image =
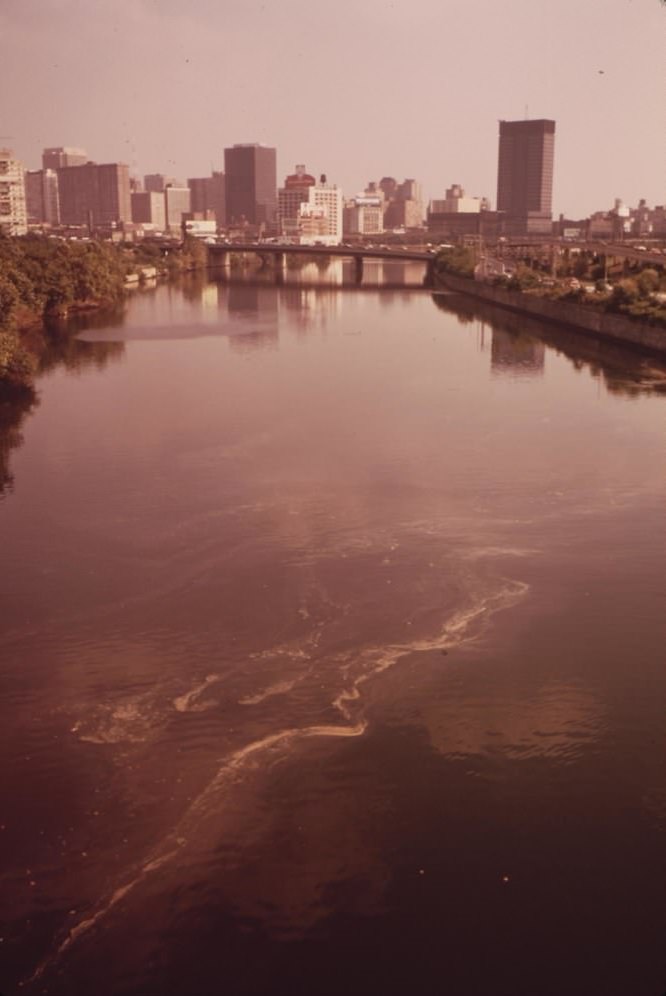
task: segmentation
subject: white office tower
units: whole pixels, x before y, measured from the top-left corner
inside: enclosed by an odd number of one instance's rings
[[[278,220],[280,235],[288,241],[298,244],[316,244],[335,245],[340,243],[342,239],[343,203],[342,191],[336,186],[328,184],[325,175],[321,175],[319,182],[311,175],[306,172],[304,165],[297,165],[293,174],[287,176],[283,187],[278,190]]]
[[[22,164],[14,158],[11,149],[0,149],[0,232],[9,235],[22,235],[27,233],[27,220],[24,171]]]

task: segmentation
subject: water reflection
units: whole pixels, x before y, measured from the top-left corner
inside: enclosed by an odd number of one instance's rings
[[[543,375],[545,359],[545,345],[543,341],[521,332],[511,333],[498,328],[492,328],[491,367],[493,373],[523,376]]]
[[[303,282],[341,286],[345,278],[345,268],[341,259],[320,257],[313,261],[303,261],[297,257],[287,257],[286,266],[287,273],[292,276],[297,274]]]
[[[110,363],[122,361],[126,345],[121,341],[83,341],[74,334],[77,328],[91,328],[89,324],[84,325],[80,320],[71,327],[49,336],[45,343],[45,347],[39,356],[38,365],[39,373],[45,373],[60,367],[70,371],[82,372],[92,367],[102,372]],[[97,317],[98,327],[107,328],[110,322],[120,325],[124,322],[124,313],[114,312],[112,317],[108,315],[105,321]]]
[[[53,323],[43,332],[34,331],[29,338],[29,348],[36,357],[38,374],[43,375],[62,367],[70,372],[81,373],[90,367],[102,372],[110,363],[120,361],[124,354],[125,346],[123,342],[81,342],[74,335],[75,330],[97,324],[105,327],[109,321],[121,323],[124,319],[121,311],[74,316],[69,324]],[[7,492],[13,490],[14,477],[10,467],[11,452],[23,445],[22,427],[26,418],[39,405],[38,397],[33,393],[28,392],[0,398],[0,499]]]
[[[226,289],[226,300],[227,310],[230,321],[227,330],[231,349],[242,351],[270,348],[277,348],[279,337],[278,286],[243,282],[232,282]],[[218,298],[218,303],[224,304],[224,298]]]
[[[273,271],[253,268],[186,274],[168,288],[143,288],[131,300],[131,332],[127,335],[127,313],[123,308],[74,315],[66,324],[56,323],[33,343],[42,374],[61,367],[74,372],[93,367],[100,370],[123,357],[125,339],[174,339],[213,335],[228,335],[231,350],[242,352],[278,348],[281,324],[299,336],[324,327],[340,316],[350,292],[359,303],[365,292],[374,296],[383,309],[413,299],[408,280],[421,279],[421,266],[397,261],[366,261],[362,286],[354,286],[353,265],[340,259],[286,257],[283,284],[275,284]],[[633,397],[666,387],[666,363],[563,327],[545,324],[530,316],[516,315],[461,294],[439,293],[431,296],[436,308],[455,315],[461,326],[479,322],[478,348],[483,352],[490,334],[490,367],[492,374],[525,378],[544,375],[547,347],[566,357],[577,370],[588,370],[593,377],[602,378],[609,392]],[[19,428],[31,406],[25,403],[5,402],[0,427],[3,491],[12,484],[8,455],[22,442]]]
[[[494,370],[520,369],[528,375],[543,372],[538,342],[566,357],[577,370],[587,369],[594,378],[601,378],[609,393],[631,397],[666,390],[666,361],[634,351],[622,345],[599,339],[569,327],[543,322],[531,316],[510,312],[466,295],[455,293],[438,293],[431,296],[438,309],[455,315],[462,325],[478,322],[493,329],[492,357],[497,356],[499,361],[496,366],[491,358]]]
[[[13,450],[21,446],[23,442],[21,429],[26,417],[34,408],[37,402],[34,396],[25,395],[11,400],[0,400],[0,501],[7,492],[13,490],[14,478],[10,468],[10,456]]]

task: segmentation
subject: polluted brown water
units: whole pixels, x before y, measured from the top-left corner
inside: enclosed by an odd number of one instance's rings
[[[425,292],[418,265],[367,264],[361,288],[342,263],[274,273],[221,271],[134,295],[123,314],[87,326],[43,369],[34,406],[4,405],[0,413],[2,596],[0,608],[2,854],[0,992],[81,996],[362,993],[533,996],[658,994],[665,989],[663,884],[666,867],[666,676],[664,672],[665,373],[659,362],[556,328],[484,308],[460,296]]]

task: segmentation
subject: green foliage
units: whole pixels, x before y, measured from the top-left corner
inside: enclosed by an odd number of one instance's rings
[[[622,280],[615,286],[607,304],[608,310],[628,315],[635,318],[647,321],[651,324],[666,325],[666,309],[662,303],[650,297],[654,290],[658,289],[660,281],[658,272],[647,269],[640,272],[636,278],[626,278]]]
[[[458,247],[454,248],[440,250],[435,259],[435,272],[438,274],[447,272],[458,276],[469,277],[473,276],[476,263],[476,256],[473,249],[464,247]]]
[[[648,296],[659,289],[660,283],[660,278],[658,272],[654,269],[648,268],[641,271],[638,275],[636,279],[640,293],[644,296]]]
[[[127,258],[126,262],[129,269],[138,266],[153,266],[160,270],[164,268],[164,250],[159,244],[149,241],[147,242],[139,242],[126,250]]]
[[[37,360],[21,341],[19,333],[27,323],[38,323],[50,315],[66,312],[70,307],[83,304],[108,304],[121,300],[124,293],[125,260],[120,249],[110,244],[92,241],[78,242],[50,239],[43,236],[29,235],[21,238],[0,237],[0,385],[11,389],[32,385]]]
[[[170,251],[165,261],[170,276],[175,276],[186,271],[199,270],[203,269],[207,266],[208,258],[206,246],[201,240],[191,236],[186,236],[181,247]]]
[[[0,387],[13,390],[31,387],[36,367],[36,359],[22,346],[17,332],[5,331],[0,333]]]
[[[20,298],[19,292],[15,285],[5,273],[0,273],[0,331],[11,329],[14,324],[14,317]]]
[[[612,292],[610,304],[612,310],[621,310],[625,307],[632,304],[638,299],[640,292],[637,281],[632,278],[625,278],[617,283]]]
[[[532,269],[525,266],[519,266],[512,279],[514,287],[521,290],[526,290],[533,289],[539,286],[541,282],[541,276]]]
[[[93,241],[79,242],[50,239],[42,236],[31,235],[20,238],[0,238],[0,327],[7,326],[8,317],[21,307],[39,316],[63,310],[76,303],[110,303],[122,298],[124,291],[125,262],[120,249],[110,244]],[[12,286],[13,292],[9,294],[6,289],[7,282]]]
[[[560,295],[560,300],[567,301],[574,303],[587,303],[588,296],[583,287],[571,287],[564,292],[564,293]]]

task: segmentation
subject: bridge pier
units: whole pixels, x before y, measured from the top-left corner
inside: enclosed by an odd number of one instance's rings
[[[363,274],[363,257],[359,255],[354,257],[355,270],[354,273],[355,277],[355,281],[358,285],[362,282]]]
[[[435,270],[435,258],[433,256],[427,260],[426,270],[423,281],[424,286],[429,288],[434,286]]]
[[[230,265],[229,254],[227,251],[216,248],[214,254],[208,247],[207,258],[208,266],[214,265],[220,268],[229,269]]]

